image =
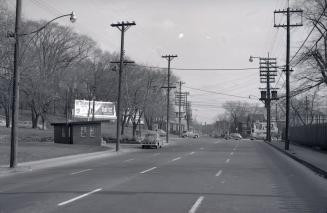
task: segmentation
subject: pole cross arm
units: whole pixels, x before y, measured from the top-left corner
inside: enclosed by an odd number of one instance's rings
[[[127,65],[125,64],[131,64],[136,63],[134,61],[130,61],[125,60],[124,59],[123,64]],[[116,64],[120,64],[120,61],[113,61],[109,63]]]

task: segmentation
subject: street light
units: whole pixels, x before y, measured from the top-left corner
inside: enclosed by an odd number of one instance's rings
[[[43,26],[36,30],[28,33],[20,33],[21,13],[21,0],[16,0],[16,10],[15,33],[8,33],[8,37],[14,37],[15,39],[14,59],[13,82],[12,106],[12,120],[11,137],[10,160],[10,168],[16,167],[17,163],[16,159],[17,151],[17,141],[18,137],[17,132],[17,127],[19,111],[19,71],[18,67],[19,51],[19,37],[32,34],[39,32],[45,28],[52,22],[58,19],[63,17],[70,16],[70,22],[76,22],[76,16],[74,12],[64,15],[62,15],[53,19],[48,22]]]

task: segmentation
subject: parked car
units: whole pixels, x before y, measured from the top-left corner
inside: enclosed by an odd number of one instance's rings
[[[165,137],[166,136],[166,132],[165,131],[161,129],[157,129],[156,132],[159,133],[160,138],[161,137]]]
[[[231,139],[239,140],[244,138],[238,133],[232,133],[228,135],[224,135],[226,136],[224,137],[226,140]]]
[[[182,135],[183,139],[185,137],[197,138],[200,136],[198,135],[200,134],[189,131],[183,131]]]
[[[155,132],[153,132],[145,134],[144,138],[141,142],[142,148],[148,147],[150,148],[155,147],[157,150],[157,148],[161,148],[162,147],[164,143],[162,139],[160,137],[159,133]]]

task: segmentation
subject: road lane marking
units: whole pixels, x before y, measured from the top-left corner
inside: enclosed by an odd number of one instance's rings
[[[83,198],[87,196],[102,190],[102,188],[97,188],[99,189],[96,189],[92,191],[82,195],[76,197],[66,201],[59,203],[58,206],[62,206],[75,201],[79,199]]]
[[[130,159],[128,159],[122,162],[129,162],[135,160],[132,158]]]
[[[218,141],[213,144],[218,144],[219,142]]]
[[[200,150],[204,150],[203,146],[202,148],[201,146]]]
[[[192,155],[196,152],[191,152],[190,155]]]
[[[222,174],[222,170],[219,170],[215,176],[218,177]]]
[[[176,161],[181,159],[181,157],[177,157],[177,158],[170,160],[172,161]]]
[[[234,152],[231,152],[230,155],[234,155]]]
[[[139,173],[143,174],[152,170],[156,169],[158,167],[152,167],[152,168],[145,170]]]
[[[204,196],[200,196],[189,211],[188,213],[195,213],[200,206],[204,198]]]
[[[229,163],[230,161],[229,157],[226,161],[226,163]]]
[[[83,170],[76,172],[71,173],[71,175],[79,174],[85,172],[93,170],[91,169],[86,169],[84,170]]]

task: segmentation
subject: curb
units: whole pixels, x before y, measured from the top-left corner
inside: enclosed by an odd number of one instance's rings
[[[283,153],[289,157],[305,166],[311,170],[316,173],[320,176],[326,179],[327,179],[327,171],[324,170],[302,159],[301,159],[285,150],[282,149],[270,143],[265,141],[265,143],[269,145],[279,151]]]
[[[8,165],[1,165],[0,168],[0,178],[3,177],[15,174],[44,169],[67,165],[71,164],[80,163],[92,160],[95,160],[108,157],[112,157],[119,156],[125,154],[140,151],[137,149],[127,149],[117,152],[113,150],[95,152],[79,154],[64,156],[53,158],[39,160],[19,163],[18,164],[16,168],[9,168]]]

